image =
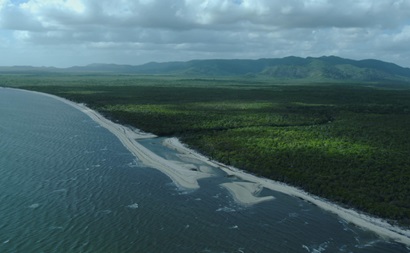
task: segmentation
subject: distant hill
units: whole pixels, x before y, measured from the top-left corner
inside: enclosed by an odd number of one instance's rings
[[[369,82],[392,81],[410,82],[410,69],[401,67],[395,64],[376,60],[364,60],[358,61],[332,56],[315,58],[311,57],[303,58],[290,56],[285,58],[273,59],[245,60],[195,60],[184,62],[149,63],[137,66],[125,65],[99,64],[94,64],[83,67],[71,68],[71,70],[92,71],[104,71],[141,74],[205,76],[211,77],[232,76],[254,76],[279,79],[302,79],[316,81],[365,81]]]
[[[71,72],[98,72],[128,74],[163,75],[178,75],[212,77],[258,77],[285,80],[328,81],[379,82],[389,82],[393,81],[410,83],[410,69],[401,67],[395,64],[372,59],[366,60],[354,60],[342,58],[334,56],[312,57],[305,58],[290,56],[290,57],[271,59],[245,60],[231,59],[233,60],[195,60],[184,62],[171,62],[159,63],[153,62],[137,66],[131,65],[103,64],[92,64],[85,66],[77,66],[64,69],[49,68],[19,67],[0,67],[0,72],[16,72],[20,71],[29,72],[37,71],[44,72],[54,72],[58,71]]]

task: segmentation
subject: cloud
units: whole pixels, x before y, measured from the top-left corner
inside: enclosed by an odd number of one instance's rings
[[[2,0],[3,9],[11,10],[20,15],[31,16],[31,19],[35,19],[45,28],[69,28],[81,26],[103,26],[110,29],[117,27],[128,27],[153,28],[175,30],[187,30],[196,28],[211,29],[229,29],[233,27],[243,27],[248,24],[256,26],[275,28],[302,28],[335,27],[343,28],[354,27],[394,27],[407,20],[410,14],[410,2],[393,0],[347,0],[343,1],[329,0],[289,0],[285,1],[277,0],[176,0],[172,1],[156,0],[119,0],[115,1],[107,0],[96,1],[92,0],[31,0],[20,5],[7,4],[7,0]],[[6,20],[12,18],[2,11],[2,17]],[[29,25],[26,30],[31,30]]]
[[[332,54],[349,57],[360,58],[376,56],[407,62],[398,56],[399,52],[408,52],[410,25],[410,1],[406,0],[286,0],[126,0],[29,0],[23,3],[10,0],[0,0],[0,29],[13,31],[14,37],[6,40],[14,40],[16,45],[43,52],[45,48],[55,47],[54,50],[74,48],[88,50],[87,56],[93,61],[90,53],[95,52],[94,59],[101,58],[98,54],[108,54],[106,58],[121,59],[125,62],[132,61],[132,56],[138,55],[141,61],[157,60],[148,58],[163,55],[165,60],[197,58],[245,58],[280,57],[288,55],[313,56]]]
[[[410,41],[410,25],[405,25],[402,29],[395,33],[391,33],[385,34],[379,39],[378,43],[380,48],[393,51],[401,52],[406,51],[406,52],[410,52],[410,47],[409,49]]]
[[[37,31],[42,29],[42,24],[29,12],[27,12],[18,7],[11,4],[7,1],[3,0],[0,4],[0,28],[4,28],[10,30],[20,30]]]

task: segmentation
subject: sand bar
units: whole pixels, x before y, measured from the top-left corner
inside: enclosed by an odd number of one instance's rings
[[[212,160],[188,148],[184,145],[176,138],[169,138],[164,141],[164,145],[177,151],[184,155],[200,161],[213,167],[217,167],[224,171],[230,176],[234,176],[248,182],[256,184],[260,187],[263,187],[289,195],[301,198],[318,206],[323,209],[336,214],[343,219],[360,227],[367,229],[376,233],[383,237],[391,239],[410,246],[410,230],[406,230],[390,225],[387,221],[364,214],[351,209],[344,208],[319,197],[310,194],[300,189],[269,179],[257,177],[244,171],[238,169]],[[126,148],[145,164],[159,170],[171,178],[176,185],[188,189],[199,189],[198,180],[212,175],[211,174],[189,169],[189,166],[181,166],[180,162],[166,160],[147,149],[135,140],[139,138],[152,138],[153,135],[140,132],[110,121],[98,113],[81,104],[77,104],[63,98],[48,94],[36,92],[36,93],[52,97],[70,105],[84,112],[91,118],[117,136]],[[255,193],[249,185],[243,184],[233,186],[229,183],[222,186],[229,190],[237,201],[243,201],[242,196],[246,195],[246,198]]]
[[[221,184],[221,186],[227,189],[233,196],[236,201],[237,202],[241,204],[241,205],[248,206],[276,199],[272,196],[269,196],[259,197],[259,194],[263,188],[262,185],[256,183],[248,182],[227,182],[229,183],[225,183]]]

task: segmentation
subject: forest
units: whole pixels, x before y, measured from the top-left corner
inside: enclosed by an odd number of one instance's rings
[[[0,85],[39,91],[53,94],[86,104],[111,119],[162,136],[177,136],[186,144],[211,158],[261,176],[287,183],[345,206],[354,208],[389,220],[393,223],[410,227],[410,115],[410,85],[395,86],[347,83],[279,83],[261,79],[231,78],[181,78],[177,76],[90,75],[9,75],[1,76]]]

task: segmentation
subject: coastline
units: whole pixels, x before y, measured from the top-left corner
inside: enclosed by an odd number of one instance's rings
[[[169,138],[164,141],[163,145],[173,149],[190,159],[199,161],[210,166],[219,168],[229,176],[233,176],[246,182],[234,182],[221,185],[230,192],[238,203],[245,205],[250,205],[273,199],[270,197],[258,197],[258,190],[262,187],[289,195],[297,197],[314,204],[325,210],[333,213],[345,220],[358,226],[374,232],[381,236],[404,244],[410,247],[410,230],[406,230],[390,225],[387,221],[364,214],[351,209],[344,208],[319,197],[310,194],[297,188],[270,179],[258,177],[238,169],[209,159],[193,150],[188,148],[176,138]],[[214,176],[209,171],[198,164],[185,164],[182,162],[167,160],[157,155],[140,144],[135,140],[156,137],[155,135],[141,132],[113,122],[105,118],[97,112],[87,107],[83,104],[78,104],[63,98],[53,95],[39,92],[17,89],[21,91],[31,92],[51,97],[67,104],[81,111],[87,115],[93,120],[114,134],[129,151],[146,165],[159,170],[168,176],[178,187],[183,189],[194,190],[199,188],[198,180],[204,178]]]
[[[256,176],[234,167],[225,165],[216,161],[211,160],[185,146],[176,138],[170,138],[167,144],[169,147],[173,146],[180,152],[187,153],[200,158],[209,163],[216,164],[220,169],[224,171],[230,176],[234,176],[248,182],[252,182],[268,189],[303,199],[304,200],[316,205],[324,210],[328,211],[337,215],[348,222],[355,224],[357,226],[374,232],[380,236],[391,239],[404,244],[410,246],[410,230],[405,230],[393,225],[382,219],[373,217],[355,210],[345,208],[317,196],[314,196],[298,188],[273,180]]]
[[[155,138],[156,136],[152,134],[143,132],[137,129],[133,129],[111,121],[106,118],[97,112],[89,108],[83,104],[76,103],[54,95],[33,91],[18,89],[22,91],[35,93],[53,98],[71,106],[79,110],[84,113],[94,121],[114,134],[129,151],[146,166],[159,170],[170,178],[178,188],[185,190],[194,190],[199,188],[198,180],[213,176],[207,170],[202,171],[201,168],[197,168],[194,164],[187,164],[177,161],[167,160],[154,153],[136,141],[138,140],[150,138]],[[191,169],[195,166],[195,170]]]

